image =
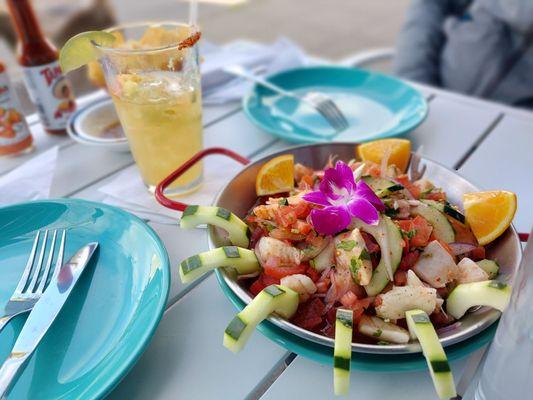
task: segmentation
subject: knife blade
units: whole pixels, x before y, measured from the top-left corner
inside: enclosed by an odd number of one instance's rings
[[[4,397],[18,371],[34,351],[58,315],[82,273],[98,246],[98,243],[94,242],[80,248],[73,257],[61,267],[58,274],[54,276],[29,315],[9,356],[0,369],[0,399]]]

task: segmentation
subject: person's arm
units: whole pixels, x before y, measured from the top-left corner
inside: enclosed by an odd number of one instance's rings
[[[443,23],[449,12],[449,0],[414,0],[411,4],[397,42],[395,58],[393,64],[394,72],[401,77],[420,82],[435,85],[440,85],[439,67],[440,55],[445,39],[443,32]]]
[[[493,16],[494,18],[503,22],[514,32],[522,34],[531,34],[533,31],[533,1],[529,0],[476,0],[473,5],[473,10],[482,9]]]

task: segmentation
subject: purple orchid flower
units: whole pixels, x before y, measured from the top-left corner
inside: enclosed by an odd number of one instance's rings
[[[352,217],[358,218],[367,224],[376,225],[379,221],[378,211],[385,211],[385,206],[368,185],[362,180],[356,183],[351,168],[342,161],[338,161],[334,167],[326,170],[318,191],[307,193],[303,197],[306,201],[325,207],[320,209],[313,209],[310,215],[312,224],[317,232],[324,235],[333,235],[343,230],[351,223]]]

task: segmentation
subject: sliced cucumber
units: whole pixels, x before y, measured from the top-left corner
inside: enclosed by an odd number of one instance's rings
[[[456,319],[461,318],[471,306],[489,306],[497,309],[503,312],[509,303],[512,289],[510,285],[504,283],[496,280],[460,284],[455,287],[446,300],[446,307],[447,313]]]
[[[370,283],[364,287],[369,296],[374,296],[380,293],[389,281],[393,281],[393,275],[401,261],[403,249],[403,239],[400,230],[389,217],[381,215],[378,225],[368,225],[355,218],[355,224],[357,228],[368,233],[374,237],[379,245],[381,250],[381,258],[378,266],[374,269]]]
[[[234,318],[225,329],[223,343],[225,347],[235,353],[239,352],[245,345],[256,326],[269,316],[273,312],[284,318],[288,319],[292,317],[298,308],[299,298],[298,294],[293,290],[281,285],[270,285],[264,289],[239,313]]]
[[[425,218],[433,228],[434,236],[442,240],[447,243],[451,243],[455,241],[455,233],[452,226],[445,216],[443,212],[439,211],[435,206],[429,204],[423,203],[412,209],[412,214],[419,215]]]
[[[225,246],[215,249],[192,256],[181,262],[179,269],[180,277],[183,283],[188,283],[193,281],[212,269],[219,267],[231,267],[237,270],[238,274],[249,274],[260,270],[260,265],[254,252],[253,251],[235,246]]]
[[[344,309],[337,309],[336,314],[335,333],[334,356],[334,391],[336,396],[347,395],[349,391],[350,381],[351,350],[353,323],[353,311]]]
[[[409,330],[412,336],[418,338],[420,344],[428,365],[435,389],[440,399],[447,400],[457,395],[452,373],[443,348],[439,341],[438,336],[427,314],[421,310],[411,310],[406,312],[406,317]]]
[[[436,208],[440,211],[457,220],[461,222],[461,223],[465,223],[465,216],[451,205],[450,203],[446,202],[440,202],[432,200],[422,200],[420,201],[424,203],[432,206]]]
[[[245,222],[229,211],[221,207],[192,205],[187,207],[183,213],[180,222],[180,228],[190,229],[202,224],[208,224],[216,226],[223,229],[228,232],[229,238],[231,244],[246,248],[249,246],[249,229]]]
[[[402,185],[386,179],[377,177],[365,176],[361,178],[376,194],[379,197],[385,197],[390,195],[392,193],[404,189]]]
[[[498,275],[499,271],[499,266],[497,262],[493,260],[486,259],[482,259],[484,260],[476,261],[477,265],[481,268],[489,275],[489,279],[493,279],[494,278]]]

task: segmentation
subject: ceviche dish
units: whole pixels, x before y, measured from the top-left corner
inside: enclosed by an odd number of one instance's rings
[[[442,400],[456,396],[452,374],[437,332],[456,323],[473,306],[488,306],[503,311],[508,303],[511,289],[508,283],[498,279],[499,264],[486,256],[485,246],[499,237],[510,225],[516,209],[516,195],[506,191],[466,193],[461,204],[450,203],[445,190],[424,177],[422,168],[406,170],[414,161],[409,140],[386,139],[359,145],[353,159],[341,160],[332,154],[321,170],[299,163],[291,153],[278,156],[263,164],[256,177],[256,200],[246,215],[238,216],[221,207],[189,206],[182,215],[181,227],[189,228],[204,224],[212,224],[226,231],[231,244],[187,258],[179,265],[182,282],[191,282],[212,269],[221,267],[232,273],[254,299],[228,324],[224,332],[224,346],[235,352],[241,350],[257,325],[273,313],[303,329],[334,339],[333,361],[335,394],[342,395],[348,393],[352,343],[368,343],[385,346],[419,341],[438,395]]]

